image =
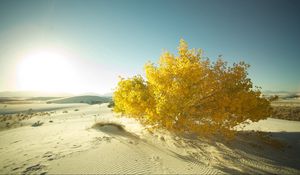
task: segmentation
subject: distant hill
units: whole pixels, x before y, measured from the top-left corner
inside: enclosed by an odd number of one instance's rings
[[[29,97],[31,98],[26,98],[26,100],[33,101],[44,101],[56,99],[60,99],[63,97]]]
[[[108,103],[112,101],[112,98],[110,97],[93,96],[92,96],[76,96],[72,97],[64,98],[56,100],[50,100],[46,102],[48,103],[80,103],[95,104]]]
[[[102,96],[102,95],[97,93],[91,92],[87,92],[85,93],[75,95],[78,96]]]

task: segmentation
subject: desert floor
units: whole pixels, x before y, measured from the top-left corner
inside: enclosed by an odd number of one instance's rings
[[[14,121],[14,115],[10,119],[11,127],[6,127],[7,121],[1,121],[0,140],[0,175],[9,173],[16,174],[60,174],[64,173],[89,174],[117,173],[134,174],[148,173],[163,174],[255,174],[300,174],[300,122],[275,119],[270,118],[266,120],[251,124],[242,131],[239,131],[237,138],[233,142],[215,138],[210,140],[187,136],[177,136],[167,132],[161,131],[153,133],[148,131],[133,119],[128,119],[120,116],[116,116],[106,104],[96,105],[70,104],[66,105],[50,104],[12,104],[6,105],[0,103],[0,112],[7,114],[19,113],[17,117],[24,117],[23,121]],[[98,122],[114,122],[124,125],[125,131],[111,125],[91,127]],[[28,118],[24,118],[26,111],[31,108],[35,114]],[[258,133],[251,132],[252,129],[263,131]]]

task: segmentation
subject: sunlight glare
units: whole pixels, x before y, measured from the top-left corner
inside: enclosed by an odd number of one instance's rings
[[[20,89],[25,90],[29,90],[51,92],[72,92],[76,91],[74,78],[75,78],[75,72],[69,59],[65,55],[60,53],[56,51],[48,50],[43,50],[39,51],[36,51],[27,55],[23,57],[19,64],[17,69],[18,79],[18,85]]]

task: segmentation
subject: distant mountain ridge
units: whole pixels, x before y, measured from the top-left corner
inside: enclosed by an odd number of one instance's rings
[[[112,98],[110,97],[91,96],[73,96],[75,97],[60,98],[62,99],[50,100],[46,102],[49,103],[80,103],[95,104],[108,103],[112,101]]]

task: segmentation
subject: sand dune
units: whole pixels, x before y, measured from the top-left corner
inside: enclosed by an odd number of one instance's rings
[[[43,122],[42,126],[32,127],[31,125],[0,131],[0,174],[10,173],[37,174],[41,173],[58,174],[66,173],[77,174],[97,174],[108,173],[119,174],[202,174],[258,174],[300,174],[300,141],[300,122],[293,122],[293,127],[286,120],[270,119],[253,124],[245,131],[240,131],[236,140],[229,142],[216,138],[212,140],[200,139],[189,136],[177,136],[165,131],[159,131],[155,133],[149,132],[134,120],[115,116],[108,107],[106,103],[101,105],[85,105],[67,108],[68,113],[63,113],[64,109],[56,109],[56,113],[44,116],[36,116],[25,122]],[[273,146],[260,139],[262,136],[248,131],[254,129],[273,132],[268,137],[279,140],[280,147]],[[124,126],[124,130],[112,125],[93,125],[98,122],[105,123],[116,123]]]

